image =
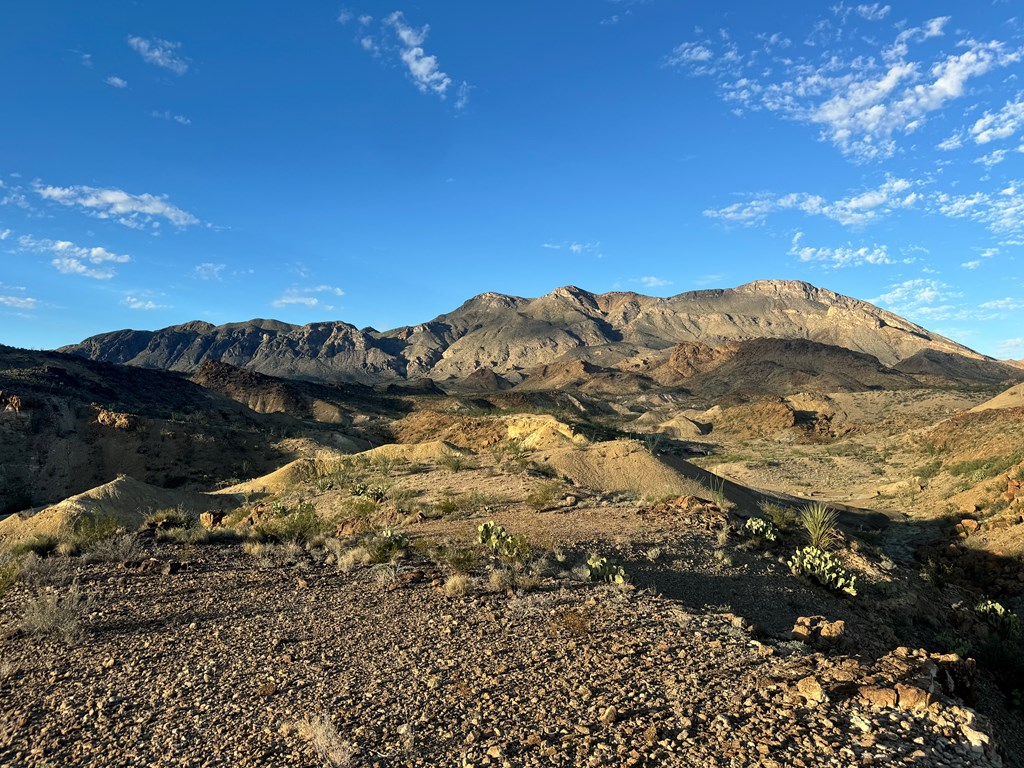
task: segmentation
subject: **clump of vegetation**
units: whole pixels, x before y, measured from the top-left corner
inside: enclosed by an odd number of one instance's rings
[[[66,542],[69,546],[69,550],[75,552],[89,549],[98,542],[112,537],[123,529],[119,521],[114,515],[83,515],[77,519],[71,529],[64,536]]]
[[[18,558],[12,553],[7,550],[0,549],[0,598],[17,579],[19,568]]]
[[[363,538],[361,545],[368,554],[369,562],[377,564],[385,564],[391,562],[402,554],[409,546],[409,538],[392,527],[384,527]]]
[[[376,484],[369,484],[361,482],[351,485],[351,492],[353,496],[366,498],[376,503],[384,501],[388,493],[388,489],[382,485]]]
[[[11,554],[15,556],[21,556],[29,554],[33,554],[39,557],[47,557],[55,551],[59,543],[59,539],[54,536],[38,534],[30,538],[13,544],[10,548]]]
[[[503,560],[511,562],[522,562],[529,558],[531,549],[526,537],[520,534],[510,535],[502,526],[495,524],[492,520],[478,526],[478,542],[488,548]]]
[[[747,520],[744,526],[744,531],[749,537],[758,539],[764,542],[774,542],[778,540],[779,536],[779,529],[771,522],[759,517],[752,517]]]
[[[172,529],[185,529],[194,527],[198,519],[180,509],[165,509],[156,512],[145,519],[143,527],[149,529],[169,530]]]
[[[513,468],[521,470],[526,468],[528,461],[527,457],[528,451],[523,444],[522,440],[517,438],[509,438],[509,439],[491,446],[489,450],[496,465],[500,466],[511,465]]]
[[[838,529],[838,512],[824,504],[815,503],[806,507],[800,514],[799,521],[804,530],[811,548],[824,551],[830,550],[842,539]]]
[[[561,481],[556,480],[552,480],[543,483],[538,486],[526,497],[525,502],[532,508],[539,511],[551,507],[561,498],[564,491],[564,487]]]
[[[793,527],[797,521],[797,513],[792,509],[775,502],[762,501],[759,506],[760,509],[765,518],[773,524],[781,531],[786,531]]]
[[[604,583],[621,584],[627,582],[627,575],[624,569],[620,566],[612,563],[605,557],[600,556],[596,554],[592,554],[587,561],[587,568],[590,580],[596,583]]]
[[[305,721],[298,726],[299,736],[308,742],[326,768],[343,768],[349,765],[355,752],[351,746],[342,740],[338,730],[327,716],[320,716]]]
[[[789,567],[794,575],[800,575],[808,577],[825,587],[834,591],[852,596],[857,596],[856,576],[849,573],[835,556],[819,547],[809,546],[797,550],[788,562]]]
[[[469,580],[466,574],[462,573],[455,573],[448,577],[444,584],[444,591],[447,596],[460,596],[465,595],[469,587]]]
[[[466,469],[470,469],[475,466],[471,458],[457,451],[449,449],[445,449],[438,458],[438,464],[444,468],[452,472],[458,472]]]
[[[51,636],[61,640],[70,645],[82,639],[84,632],[83,623],[91,605],[91,598],[82,592],[76,581],[59,593],[42,593],[25,604],[20,623],[21,629],[28,634],[39,636]]]
[[[439,548],[433,556],[438,562],[446,564],[457,573],[468,574],[480,564],[480,556],[476,550],[468,547],[452,546]]]
[[[308,501],[299,501],[295,507],[290,509],[284,504],[279,502],[272,505],[271,516],[254,527],[253,533],[257,538],[274,540],[282,543],[306,541],[325,532],[330,525],[317,514],[314,504]]]
[[[1021,637],[1021,621],[1019,616],[996,601],[990,600],[983,600],[976,605],[975,610],[976,615],[980,618],[1000,636],[1008,639]]]
[[[137,539],[133,534],[125,533],[120,533],[107,538],[96,541],[86,548],[82,556],[88,562],[127,562],[140,559],[142,550]]]
[[[584,610],[577,608],[564,608],[555,613],[550,623],[551,630],[558,634],[566,634],[572,636],[583,636],[589,633],[591,625],[591,618]]]

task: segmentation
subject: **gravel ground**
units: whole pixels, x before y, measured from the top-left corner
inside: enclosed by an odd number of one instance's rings
[[[874,662],[818,653],[799,642],[756,639],[745,620],[731,614],[701,613],[677,601],[635,589],[593,586],[562,577],[545,577],[535,592],[493,591],[476,579],[466,595],[447,596],[441,586],[444,575],[429,563],[412,561],[397,570],[366,566],[344,574],[318,556],[251,558],[238,546],[161,544],[148,544],[158,561],[142,569],[74,560],[48,583],[17,583],[0,602],[0,766],[11,766],[701,766],[1004,765],[984,720],[939,690],[934,661],[905,650]],[[67,595],[72,577],[90,599],[81,639],[69,645],[57,637],[29,635],[17,628],[26,607],[44,593]]]

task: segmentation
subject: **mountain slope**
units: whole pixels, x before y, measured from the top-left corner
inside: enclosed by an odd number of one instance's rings
[[[758,281],[731,289],[695,291],[663,299],[626,292],[595,294],[569,286],[532,300],[488,292],[427,323],[380,332],[339,322],[323,322],[297,326],[262,319],[216,327],[197,321],[156,331],[120,331],[99,335],[60,350],[91,359],[189,372],[211,359],[275,376],[325,380],[376,382],[428,376],[436,380],[464,379],[480,368],[504,375],[542,366],[572,355],[606,367],[640,355],[667,356],[672,347],[683,342],[702,342],[711,346],[760,338],[807,340],[872,355],[888,368],[926,349],[979,360],[986,357],[871,304],[797,281]]]

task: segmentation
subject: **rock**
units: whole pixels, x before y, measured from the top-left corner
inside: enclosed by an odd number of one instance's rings
[[[792,638],[806,643],[813,646],[832,647],[838,646],[845,637],[845,621],[839,620],[830,622],[824,616],[798,617],[791,632]]]
[[[822,701],[825,697],[824,690],[819,680],[813,676],[809,676],[799,680],[796,684],[797,692],[806,699],[808,703],[816,703]]]
[[[968,740],[972,747],[977,750],[981,750],[988,746],[990,740],[989,736],[973,728],[969,725],[965,723],[960,726],[961,731]]]
[[[863,702],[879,708],[891,708],[896,706],[897,702],[897,692],[891,688],[884,688],[876,686],[862,686],[858,688],[858,698]]]
[[[279,691],[278,686],[272,682],[261,684],[257,690],[257,695],[264,698],[267,698],[274,695]]]
[[[610,705],[600,714],[600,721],[606,725],[610,725],[614,723],[618,716],[618,710],[614,705]]]
[[[208,512],[200,513],[199,522],[204,528],[211,529],[221,525],[226,516],[226,512],[220,511]]]
[[[895,687],[898,698],[898,705],[901,709],[910,710],[919,710],[928,708],[933,703],[934,699],[930,693],[916,686],[906,685],[898,682]]]
[[[970,518],[965,518],[960,521],[959,526],[963,531],[970,535],[976,532],[980,526],[980,524],[977,520]]]
[[[180,572],[184,568],[183,563],[171,560],[164,563],[161,568],[162,575],[172,575]]]

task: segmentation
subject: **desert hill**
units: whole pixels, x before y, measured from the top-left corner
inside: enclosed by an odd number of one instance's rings
[[[533,300],[489,292],[472,298],[457,309],[425,323],[384,332],[358,328],[342,322],[318,322],[300,327],[263,319],[217,326],[196,321],[155,331],[119,331],[95,336],[61,350],[84,358],[192,373],[210,359],[269,375],[314,380],[377,383],[426,377],[442,382],[467,380],[479,370],[491,370],[497,378],[469,380],[478,387],[496,389],[522,381],[542,366],[579,360],[602,369],[625,369],[623,361],[645,361],[653,367],[668,358],[676,344],[699,342],[716,348],[726,343],[764,338],[810,341],[876,357],[881,366],[890,367],[926,351],[992,364],[994,371],[1018,372],[869,303],[797,281],[761,280],[730,289],[693,291],[662,299],[629,292],[595,294],[569,285]],[[560,385],[565,377],[556,375],[552,385]]]

